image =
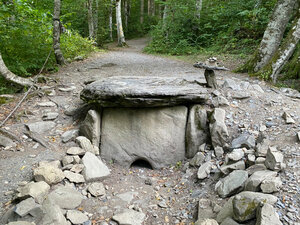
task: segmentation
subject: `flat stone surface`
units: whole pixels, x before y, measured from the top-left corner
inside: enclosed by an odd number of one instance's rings
[[[143,222],[146,216],[144,213],[135,211],[136,210],[132,210],[128,209],[130,210],[125,210],[123,213],[117,214],[113,216],[113,220],[117,221],[119,225],[142,225]]]
[[[79,192],[72,188],[62,186],[57,188],[49,194],[48,198],[50,199],[56,204],[60,207],[64,209],[73,209],[79,206],[81,203],[83,199],[83,197]]]
[[[151,164],[152,168],[157,169],[175,164],[185,158],[185,131],[188,111],[186,106],[175,106],[177,107],[155,108],[105,108],[103,111],[102,122],[101,153],[101,157],[108,162],[112,161],[129,168],[133,162],[141,159],[146,160]]]
[[[36,204],[34,199],[32,197],[22,201],[16,205],[15,211],[18,215],[22,217],[26,215],[32,210],[37,207],[38,207],[38,204]]]
[[[145,77],[123,76],[121,77],[110,77],[92,83],[86,86],[81,93],[81,99],[91,103],[97,103],[104,107],[147,107],[170,106],[203,103],[209,98],[208,90],[200,84],[205,84],[206,82],[198,77],[187,77],[183,78],[175,77]]]
[[[20,187],[16,190],[18,191],[17,197],[23,199],[21,198],[25,198],[29,196],[33,197],[37,203],[42,203],[47,194],[50,189],[50,187],[46,182],[42,181],[38,182],[31,182],[22,187]]]
[[[96,197],[100,196],[105,195],[105,190],[104,185],[100,182],[94,182],[96,183],[91,183],[93,184],[89,185],[88,190],[92,195]]]
[[[84,183],[85,181],[84,176],[80,174],[72,172],[66,170],[65,172],[64,170],[64,174],[67,179],[71,182],[76,183]]]
[[[77,210],[68,210],[66,215],[67,219],[69,219],[72,223],[73,224],[82,224],[89,220],[89,219],[86,215],[81,212]]]
[[[38,133],[39,134],[44,133],[48,131],[49,131],[56,126],[56,123],[51,121],[41,121],[39,122],[29,123],[25,125],[28,130],[32,132]]]

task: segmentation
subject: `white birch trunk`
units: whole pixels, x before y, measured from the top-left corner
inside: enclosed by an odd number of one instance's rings
[[[196,16],[199,20],[201,16],[202,4],[202,0],[196,0]]]
[[[285,30],[290,18],[293,9],[295,5],[297,0],[278,0],[277,4],[274,11],[271,19],[267,27],[262,40],[260,44],[258,56],[258,61],[254,67],[254,71],[257,72],[262,68],[269,63],[274,54],[278,49],[283,36]]]
[[[273,83],[276,83],[277,81],[278,76],[290,58],[293,54],[300,39],[300,17],[299,15],[297,19],[296,17],[296,23],[294,27],[293,27],[291,32],[290,30],[291,35],[286,38],[287,39],[285,44],[281,47],[278,59],[272,64],[272,72],[271,76]],[[300,15],[300,11],[299,9],[299,13]]]
[[[168,16],[168,6],[166,2],[165,2],[163,14],[163,28],[167,27],[166,26],[166,20]]]
[[[144,22],[144,0],[141,0],[140,5],[140,24],[143,24]]]
[[[116,16],[117,26],[118,42],[118,46],[125,46],[126,44],[123,28],[122,24],[121,7],[121,0],[116,0]]]
[[[110,10],[109,19],[109,32],[110,40],[113,41],[113,6],[114,0],[111,0]]]
[[[0,54],[0,75],[6,80],[13,83],[23,86],[29,86],[33,85],[33,82],[31,80],[24,78],[20,77],[16,75],[10,71],[9,71],[4,62],[2,58],[1,52]]]
[[[93,39],[94,35],[94,28],[93,13],[93,0],[88,0],[88,20],[89,34],[89,38],[92,39]]]

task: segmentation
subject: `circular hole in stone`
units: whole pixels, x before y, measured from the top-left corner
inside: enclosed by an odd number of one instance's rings
[[[130,167],[143,168],[151,169],[151,170],[153,169],[151,165],[147,160],[142,159],[138,159],[136,160],[132,163]]]

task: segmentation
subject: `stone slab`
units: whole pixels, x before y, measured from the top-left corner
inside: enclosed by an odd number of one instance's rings
[[[184,159],[185,155],[185,131],[187,119],[187,107],[181,106],[176,107],[158,108],[106,108],[103,110],[101,144],[101,157],[109,162],[112,161],[124,166],[128,167],[136,160],[146,160],[151,164],[152,168],[157,169],[168,166]]]
[[[207,89],[203,86],[206,82],[198,77],[154,77],[116,76],[99,80],[87,85],[81,93],[81,99],[90,103],[96,103],[104,107],[153,107],[170,106],[203,103],[209,99],[209,94]]]

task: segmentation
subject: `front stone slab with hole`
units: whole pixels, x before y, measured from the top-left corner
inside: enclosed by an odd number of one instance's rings
[[[88,84],[81,93],[81,98],[87,102],[102,106],[101,125],[101,136],[100,153],[102,158],[108,161],[115,162],[129,168],[136,161],[143,160],[149,163],[155,169],[173,165],[185,158],[186,152],[186,129],[188,117],[188,106],[196,104],[205,104],[210,96],[208,89],[204,88],[205,81],[196,77],[168,77],[164,78],[158,77],[111,77]]]

